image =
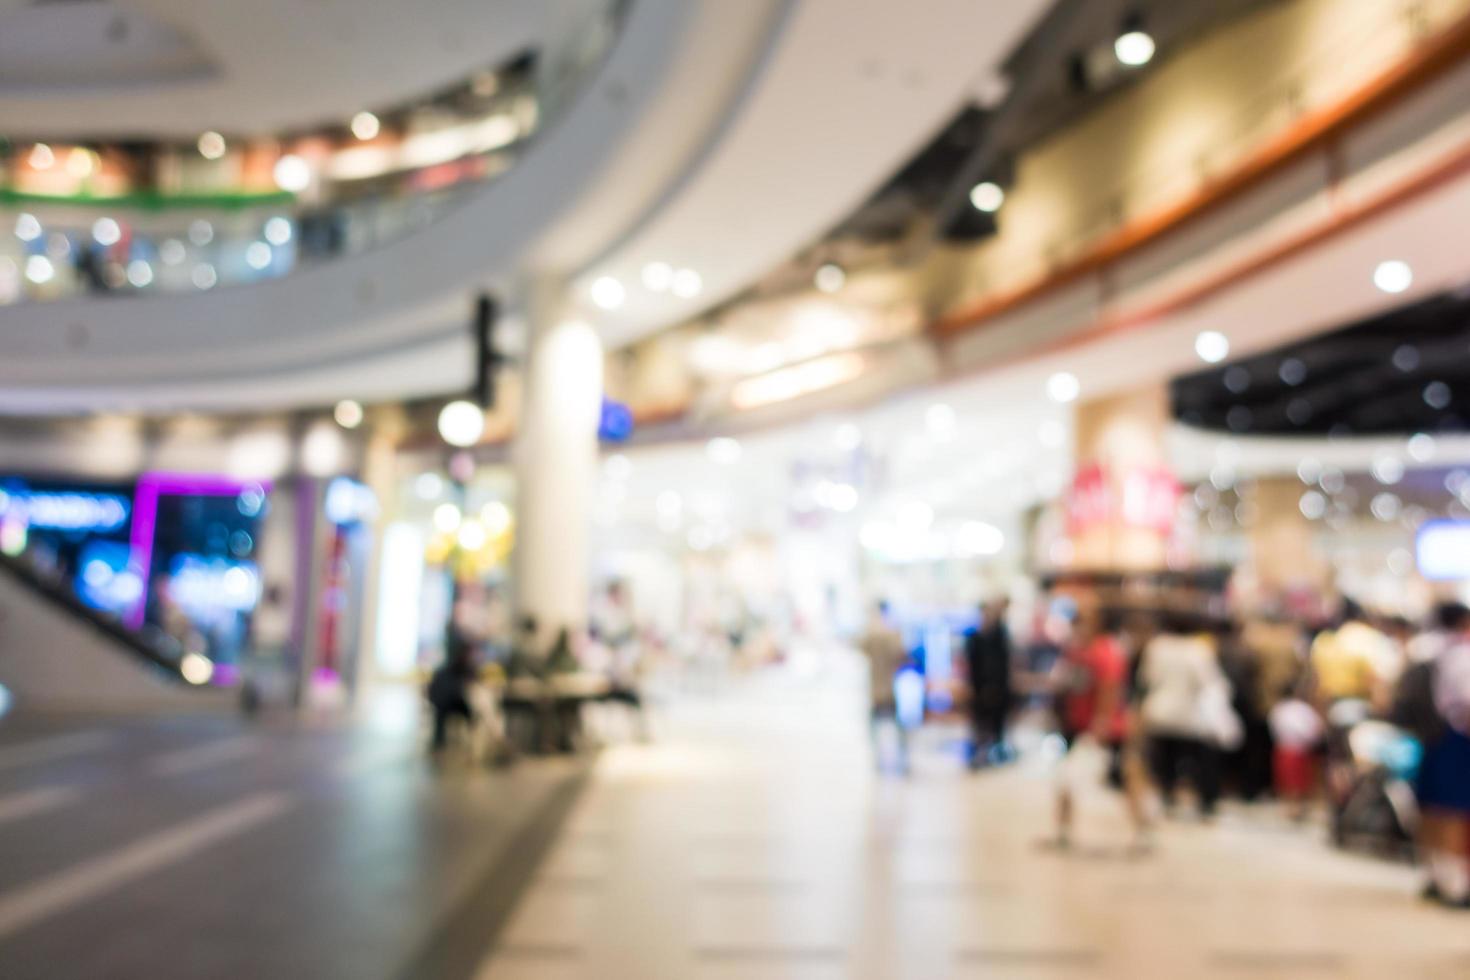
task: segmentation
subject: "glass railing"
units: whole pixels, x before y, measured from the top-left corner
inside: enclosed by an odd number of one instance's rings
[[[631,0],[603,0],[549,46],[492,67],[407,105],[359,113],[338,127],[284,138],[246,139],[209,131],[191,145],[118,146],[0,141],[0,305],[51,300],[84,294],[127,295],[199,291],[278,278],[323,262],[375,249],[425,227],[461,205],[512,166],[534,139],[567,109],[611,49]]]

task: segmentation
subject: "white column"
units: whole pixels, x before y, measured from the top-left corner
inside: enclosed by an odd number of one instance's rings
[[[567,314],[564,287],[558,282],[541,282],[530,297],[527,311],[529,342],[515,452],[517,483],[517,520],[513,562],[516,611],[536,617],[543,642],[563,626],[575,630],[585,626],[588,606],[590,523],[598,460],[597,433],[603,390],[603,347],[593,325]]]

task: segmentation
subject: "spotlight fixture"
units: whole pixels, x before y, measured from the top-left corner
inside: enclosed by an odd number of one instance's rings
[[[1124,19],[1119,35],[1114,42],[1114,53],[1119,63],[1130,68],[1142,67],[1152,60],[1156,52],[1156,41],[1145,29],[1142,17],[1136,13]]]
[[[1403,260],[1387,260],[1380,263],[1374,271],[1373,280],[1376,287],[1382,292],[1393,295],[1400,294],[1408,290],[1413,282],[1413,273],[1411,267]]]
[[[814,281],[817,288],[824,293],[832,294],[841,290],[846,281],[846,274],[842,267],[834,263],[826,263],[819,267],[815,274]]]
[[[481,408],[473,402],[462,400],[456,400],[445,405],[439,414],[438,425],[439,432],[444,441],[454,446],[463,448],[475,445],[483,434],[485,426],[484,414]]]
[[[350,122],[350,130],[358,140],[370,140],[376,137],[380,131],[380,121],[376,115],[368,111],[361,111],[354,115]]]
[[[1230,344],[1228,337],[1218,331],[1204,331],[1197,335],[1195,342],[1195,350],[1200,359],[1209,364],[1214,364],[1222,362],[1229,356]]]
[[[592,282],[589,292],[593,303],[602,310],[611,311],[620,308],[623,304],[627,293],[622,283],[615,277],[605,275],[599,277]]]
[[[311,165],[303,158],[296,154],[286,154],[278,159],[273,168],[273,176],[276,183],[282,190],[293,193],[304,191],[310,185],[312,178]]]
[[[219,133],[215,131],[208,131],[200,135],[197,141],[197,148],[201,156],[208,160],[218,160],[226,154],[227,146],[225,138]]]
[[[1005,193],[1000,185],[992,181],[983,181],[971,189],[969,196],[970,202],[975,209],[985,213],[992,214],[998,211],[1004,203]]]

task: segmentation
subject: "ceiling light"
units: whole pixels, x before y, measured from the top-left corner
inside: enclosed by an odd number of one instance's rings
[[[116,220],[109,217],[103,217],[96,220],[92,227],[92,234],[95,241],[99,244],[108,247],[116,244],[121,238],[121,230]]]
[[[245,256],[247,264],[252,268],[258,270],[263,270],[270,265],[272,258],[272,251],[270,245],[262,241],[256,241],[247,246]]]
[[[180,240],[170,238],[164,241],[159,248],[159,254],[164,263],[170,265],[180,264],[186,257],[186,248]]]
[[[290,221],[285,218],[277,216],[270,219],[264,224],[264,235],[267,242],[271,245],[281,246],[289,242],[292,236],[292,229]]]
[[[92,151],[84,147],[75,147],[69,152],[66,163],[66,169],[69,175],[79,179],[83,179],[91,175],[96,167],[96,156]]]
[[[492,537],[497,537],[509,529],[512,521],[512,515],[507,505],[497,500],[493,500],[486,503],[481,510],[480,519]]]
[[[17,216],[14,234],[21,240],[27,242],[33,241],[42,235],[42,227],[38,219],[32,214],[23,212]]]
[[[1080,395],[1080,383],[1076,376],[1068,372],[1057,372],[1049,377],[1046,384],[1047,395],[1054,402],[1061,404],[1073,403]]]
[[[826,263],[819,267],[815,274],[814,281],[817,288],[824,293],[832,294],[841,290],[846,282],[846,274],[842,267],[833,263]]]
[[[360,403],[351,399],[345,399],[338,402],[334,408],[333,415],[336,422],[345,429],[356,429],[364,419],[364,410]]]
[[[208,160],[217,160],[224,156],[227,146],[225,138],[219,133],[215,131],[206,131],[198,137],[197,148],[202,157]]]
[[[1318,520],[1325,515],[1327,508],[1327,498],[1317,490],[1309,490],[1302,495],[1299,501],[1299,509],[1303,516],[1310,520]]]
[[[1373,497],[1370,503],[1370,510],[1374,517],[1380,521],[1387,522],[1394,520],[1399,516],[1402,510],[1402,500],[1395,494],[1388,492],[1382,492]]]
[[[973,556],[988,556],[997,554],[1004,548],[1005,540],[1004,534],[997,528],[990,524],[978,521],[967,521],[961,525],[957,537],[957,543],[961,552]]]
[[[1400,294],[1409,289],[1413,281],[1412,269],[1406,262],[1399,260],[1386,260],[1377,266],[1373,275],[1373,282],[1378,289],[1387,294]]]
[[[1405,468],[1404,464],[1398,457],[1391,455],[1383,455],[1375,459],[1370,466],[1371,473],[1376,481],[1385,485],[1395,485],[1403,479]]]
[[[1114,53],[1120,63],[1129,67],[1140,67],[1150,62],[1156,53],[1156,43],[1151,35],[1139,28],[1122,33],[1114,42]]]
[[[853,451],[861,445],[863,438],[862,432],[859,426],[853,423],[844,423],[837,428],[834,437],[837,449],[847,452]]]
[[[438,430],[442,438],[451,445],[459,447],[467,447],[475,445],[483,435],[485,424],[484,413],[478,405],[465,400],[458,400],[447,403],[441,410],[438,417]]]
[[[741,381],[731,390],[731,402],[738,409],[747,410],[787,400],[836,386],[860,375],[866,367],[866,359],[858,353],[848,352],[819,358]]]
[[[717,437],[710,440],[706,446],[706,454],[710,461],[722,465],[733,465],[739,461],[743,452],[741,444],[735,438],[725,437]]]
[[[444,488],[444,481],[436,472],[423,472],[414,481],[414,492],[420,499],[427,500],[437,499],[442,493]]]
[[[435,507],[432,516],[432,520],[436,529],[442,533],[448,534],[453,533],[459,528],[462,518],[460,508],[451,502],[444,502]]]
[[[457,542],[461,549],[472,552],[478,551],[485,546],[489,538],[485,525],[477,520],[472,519],[463,521],[458,527]]]
[[[859,496],[857,489],[850,484],[842,483],[832,483],[818,488],[820,492],[819,500],[823,505],[838,513],[850,513],[858,506]]]
[[[208,658],[197,652],[190,651],[184,654],[179,663],[179,672],[183,679],[190,684],[197,686],[204,685],[212,679],[214,672],[214,665]]]
[[[970,192],[969,197],[971,204],[978,210],[985,213],[996,213],[1002,206],[1005,199],[1005,192],[999,185],[991,181],[984,181],[974,186]]]
[[[188,238],[195,244],[201,246],[209,244],[214,239],[214,229],[209,221],[202,219],[198,219],[191,223],[188,230]]]
[[[350,129],[354,136],[360,140],[371,140],[380,133],[380,122],[377,116],[367,111],[361,111],[353,116],[350,123]]]
[[[145,259],[135,259],[127,265],[127,279],[134,286],[140,288],[148,286],[153,281],[154,275],[152,267]]]
[[[34,284],[44,284],[50,281],[54,275],[54,267],[50,259],[43,255],[32,255],[27,258],[25,265],[25,277]]]
[[[702,291],[702,278],[698,272],[692,269],[684,268],[674,272],[671,282],[672,293],[679,298],[688,299],[696,296]]]
[[[1297,358],[1288,358],[1279,365],[1278,375],[1282,382],[1293,387],[1300,385],[1305,381],[1307,374],[1307,366],[1303,361]]]
[[[602,276],[594,280],[590,288],[590,294],[594,304],[601,309],[609,311],[617,309],[623,305],[626,295],[625,288],[619,280],[611,276]]]
[[[1437,449],[1437,443],[1434,437],[1427,433],[1417,433],[1407,441],[1407,451],[1410,457],[1417,462],[1427,462],[1435,456]]]
[[[49,169],[55,163],[55,156],[51,148],[46,143],[36,143],[28,156],[28,162],[31,168],[37,170]]]
[[[208,263],[200,263],[194,267],[191,273],[191,280],[196,287],[202,290],[210,289],[217,284],[218,277],[214,266]]]
[[[311,167],[305,159],[296,154],[285,154],[274,164],[273,176],[276,183],[282,190],[292,193],[297,193],[304,190],[310,185],[312,177]]]
[[[665,292],[671,289],[674,277],[674,270],[668,263],[660,261],[653,261],[644,265],[641,274],[642,284],[649,290],[653,292]]]
[[[1219,331],[1204,331],[1197,335],[1195,342],[1195,350],[1200,359],[1210,364],[1220,363],[1228,357],[1230,352],[1230,343],[1228,337]]]
[[[1427,385],[1423,391],[1423,399],[1427,405],[1437,410],[1444,410],[1449,406],[1452,400],[1452,391],[1449,385],[1441,381],[1435,381]]]

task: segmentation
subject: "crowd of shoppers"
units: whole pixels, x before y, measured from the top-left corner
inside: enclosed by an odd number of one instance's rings
[[[1007,760],[1012,753],[1006,731],[1028,691],[1043,691],[1065,751],[1057,772],[1057,841],[1066,846],[1074,837],[1082,788],[1106,782],[1123,791],[1137,849],[1149,848],[1150,797],[1166,819],[1174,813],[1185,787],[1200,819],[1210,820],[1225,794],[1251,801],[1275,797],[1292,820],[1303,821],[1318,807],[1325,813],[1335,843],[1387,851],[1413,848],[1426,872],[1426,895],[1447,904],[1470,908],[1470,610],[1448,604],[1424,627],[1371,615],[1349,600],[1329,623],[1306,624],[1275,614],[1232,622],[1182,610],[1109,611],[1094,597],[1071,595],[1065,603],[1066,635],[1056,638],[1059,651],[1038,681],[1033,659],[1014,648],[1004,600],[987,602],[962,647],[974,768]],[[911,660],[885,606],[878,608],[861,645],[870,666],[873,725],[899,716],[893,678]]]

